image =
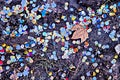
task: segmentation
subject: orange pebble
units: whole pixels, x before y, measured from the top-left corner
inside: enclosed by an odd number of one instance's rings
[[[117,9],[115,8],[113,10],[115,14],[117,11]]]
[[[10,37],[15,37],[15,35],[16,34],[12,33],[11,32]]]
[[[74,48],[74,51],[75,53],[78,52],[78,48]]]
[[[89,43],[87,41],[83,44],[85,44],[85,46],[89,46]]]

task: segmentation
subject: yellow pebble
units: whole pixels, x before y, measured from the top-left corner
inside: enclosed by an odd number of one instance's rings
[[[100,58],[103,58],[103,55],[100,55]]]
[[[44,47],[43,50],[43,52],[46,52],[47,48],[48,47]]]
[[[9,49],[10,47],[11,46],[6,46],[6,49]]]
[[[33,72],[33,70],[31,70],[31,75]]]
[[[63,47],[61,47],[61,50],[64,51],[66,49]]]
[[[118,57],[118,55],[115,55],[114,58],[117,59]]]
[[[116,41],[116,38],[112,38],[112,41]]]
[[[62,42],[66,41],[64,40],[66,39],[62,39]]]
[[[11,16],[12,14],[12,12],[10,12],[9,11],[8,16]]]
[[[6,47],[6,44],[4,43],[3,42],[2,47]]]
[[[38,15],[37,17],[38,19],[41,18],[41,15]]]
[[[36,24],[36,20],[34,18],[32,21],[33,24]]]
[[[71,20],[72,19],[73,22],[76,18],[75,16],[72,16]]]
[[[64,19],[65,17],[66,16],[62,16],[61,19]]]
[[[102,9],[106,6],[105,5],[104,3],[103,6],[102,4],[100,9]]]
[[[28,51],[24,51],[24,54],[28,54]]]
[[[7,7],[6,6],[6,10],[9,10],[11,8]]]
[[[67,2],[65,2],[65,4],[67,7],[69,3]]]
[[[10,53],[12,53],[12,50],[9,50]]]
[[[44,40],[44,39],[42,39],[41,41],[43,44]]]
[[[32,49],[29,49],[28,52],[32,52]]]
[[[99,73],[99,69],[96,69],[96,73]]]
[[[93,76],[96,76],[96,74],[97,73],[93,72]]]
[[[0,67],[0,71],[3,70],[1,66]]]
[[[108,14],[111,16],[115,16],[115,13],[111,12]]]
[[[48,75],[51,76],[52,76],[52,72],[49,72]]]

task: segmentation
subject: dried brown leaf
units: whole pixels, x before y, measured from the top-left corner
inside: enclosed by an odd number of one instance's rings
[[[81,43],[85,41],[88,37],[88,34],[86,29],[84,28],[79,24],[78,24],[74,26],[73,26],[71,30],[75,31],[73,34],[72,38],[70,39],[77,39],[81,38]]]

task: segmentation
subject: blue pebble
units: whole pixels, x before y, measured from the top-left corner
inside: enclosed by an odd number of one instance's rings
[[[6,66],[6,70],[10,69],[10,67],[8,66]]]
[[[30,44],[28,43],[26,43],[25,46],[27,48],[29,48]]]
[[[97,24],[97,28],[100,28],[101,27],[100,24]]]
[[[16,37],[20,37],[20,34],[18,33],[17,32]]]
[[[52,8],[55,8],[57,6],[55,2],[51,3]]]
[[[19,58],[19,62],[23,62],[23,58]]]
[[[51,25],[50,24],[49,29],[52,29],[55,28]]]
[[[105,14],[103,14],[103,18],[107,18],[107,15]]]
[[[19,46],[18,44],[16,47],[17,50],[20,50],[21,48],[20,44]]]
[[[5,60],[5,56],[1,56],[1,60],[4,61]]]
[[[92,58],[91,61],[92,62],[94,63],[95,62],[95,58]]]
[[[20,77],[22,76],[22,73],[17,73],[17,76]]]
[[[2,48],[4,47],[0,46],[0,50],[4,49]]]
[[[43,10],[41,11],[42,17],[45,17],[46,13],[46,10]]]
[[[88,76],[90,76],[90,71],[85,74]]]
[[[21,63],[20,66],[23,67],[24,65],[25,64]]]
[[[120,7],[120,2],[118,2],[118,7]]]
[[[92,80],[97,80],[96,76],[95,78],[94,76]]]
[[[101,20],[99,19],[97,19],[97,23],[100,23]]]

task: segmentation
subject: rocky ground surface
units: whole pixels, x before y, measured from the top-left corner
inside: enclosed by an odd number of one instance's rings
[[[53,10],[50,14],[49,12],[44,16],[37,20],[36,19],[37,23],[35,23],[31,20],[30,19],[25,17],[26,16],[19,16],[22,14],[27,14],[27,11],[23,11],[19,13],[13,12],[11,16],[8,19],[7,17],[8,21],[4,22],[3,17],[4,19],[5,14],[0,13],[0,19],[1,17],[0,24],[0,59],[1,57],[0,64],[0,76],[1,80],[11,80],[9,79],[16,80],[120,80],[120,47],[116,48],[118,50],[115,50],[116,45],[120,44],[120,4],[119,0],[108,1],[104,0],[47,0],[49,1],[41,0],[33,0],[36,5],[49,4],[53,2],[57,5],[53,8],[49,8]],[[61,37],[59,42],[54,41],[59,38],[58,36],[53,39],[50,39],[48,43],[47,44],[47,50],[44,51],[45,43],[40,44],[34,43],[36,44],[35,46],[21,49],[14,48],[18,45],[26,44],[25,42],[31,42],[35,39],[39,37],[40,39],[47,40],[47,37],[43,35],[43,32],[47,32],[50,33],[56,31],[62,35],[60,31],[61,27],[65,27],[66,26],[66,22],[68,22],[73,26],[75,22],[73,21],[80,22],[80,18],[83,14],[83,19],[89,16],[92,22],[87,25],[89,31],[90,28],[92,30],[88,33],[89,37],[85,42],[79,44],[80,39],[74,40],[70,39],[66,41],[66,38],[71,38],[73,34],[74,33],[68,35],[68,37],[64,37],[64,38],[63,42]],[[27,25],[28,26],[27,30],[27,34],[25,33],[22,34],[18,37],[11,37],[11,32],[8,34],[3,34],[3,30],[5,30],[7,26],[10,26],[10,31],[18,30],[18,26],[20,25],[19,19],[23,19],[25,21],[21,24],[23,25]],[[112,16],[109,13],[111,12],[106,13],[108,17],[104,18],[101,16],[105,13],[103,13],[99,15],[97,11],[103,4],[108,5],[108,9],[112,5],[116,4],[118,6],[113,6],[112,10],[116,7],[117,11],[112,11],[116,14]],[[5,6],[11,8],[16,5],[22,5],[21,1],[25,1],[23,0],[0,0],[0,11],[2,11]],[[43,29],[37,36],[36,33],[38,31],[32,32],[30,32],[30,30],[35,29],[34,25],[42,25],[46,22],[49,26],[50,25],[55,22],[55,28],[49,29],[51,28]],[[71,51],[74,52],[69,55],[69,58],[63,59],[62,57],[65,52],[65,50],[62,51],[61,48],[66,43],[64,42],[68,42],[69,43],[65,45],[69,46],[66,50],[77,48],[78,51]],[[36,51],[34,52],[36,53],[31,56],[30,56],[24,53],[24,52],[28,50]],[[95,11],[94,16],[93,16],[88,15],[90,14],[88,8],[88,7]],[[51,60],[50,57],[55,50],[57,56],[57,60],[53,59],[55,58],[54,56]],[[95,24],[92,23],[96,20],[92,21],[94,17],[102,20]],[[27,7],[29,12],[33,9],[32,4],[28,4]],[[7,51],[7,47],[8,45],[8,47],[12,46],[13,48],[12,52]],[[67,17],[67,20],[60,19],[63,14]],[[99,27],[100,23],[101,22],[105,22],[103,23],[107,24],[102,27]],[[65,2],[67,5],[67,1],[69,6],[67,10],[65,10]],[[71,15],[74,15],[75,20],[71,20]],[[103,27],[108,27],[106,26],[110,26],[110,28],[105,30]],[[35,38],[33,40],[28,38],[28,36],[33,37]],[[41,15],[43,14],[40,12],[35,12],[37,11],[33,12]],[[23,56],[17,60],[18,55]],[[60,22],[55,21],[56,17]],[[110,33],[114,37],[110,38]],[[2,56],[4,56],[5,60],[2,59]],[[77,41],[75,42],[77,43],[78,40],[78,45],[73,42]],[[70,9],[71,8],[75,11],[71,11]],[[7,46],[5,48],[4,45],[5,43]],[[2,46],[4,50],[2,53]],[[113,32],[115,31],[116,32],[112,34],[112,30]],[[29,1],[27,2],[32,1],[32,0],[27,0]],[[10,59],[10,58],[12,55],[12,59]],[[110,21],[111,22],[107,22],[105,21]],[[17,56],[15,55],[18,54]]]

